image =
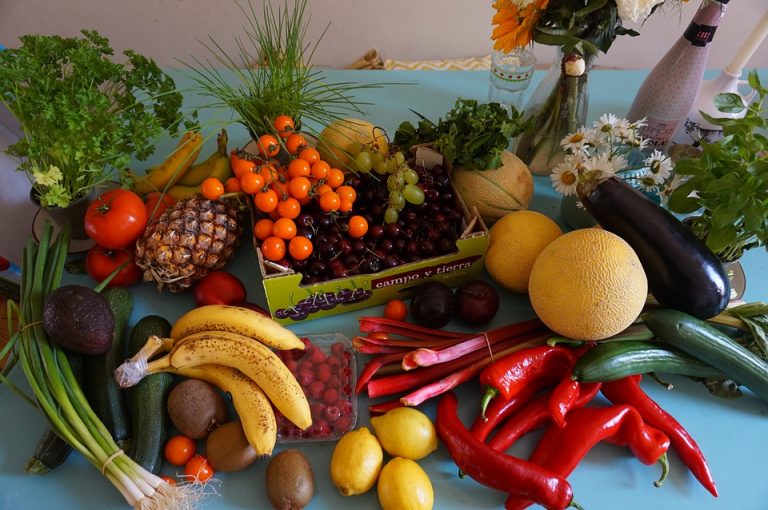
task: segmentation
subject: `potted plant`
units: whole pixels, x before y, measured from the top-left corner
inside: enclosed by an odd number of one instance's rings
[[[675,213],[691,215],[684,221],[694,233],[707,244],[723,263],[737,261],[747,249],[768,245],[768,139],[765,135],[768,122],[763,104],[768,90],[761,84],[756,71],[752,71],[747,79],[758,96],[749,106],[745,106],[741,97],[734,93],[719,94],[715,99],[717,109],[725,113],[745,112],[742,118],[714,118],[702,113],[707,122],[723,127],[723,137],[711,143],[702,140],[700,153],[677,160],[674,166],[674,177],[665,192],[668,197],[668,208]]]
[[[5,151],[18,161],[18,170],[26,173],[32,184],[32,197],[43,207],[65,208],[79,201],[87,202],[86,197],[98,187],[120,178],[120,171],[133,158],[144,160],[152,154],[155,142],[166,129],[175,132],[182,118],[180,111],[183,99],[172,80],[151,60],[131,50],[123,52],[127,60],[123,63],[112,61],[113,53],[108,40],[95,31],[83,30],[82,37],[70,38],[42,35],[25,35],[20,38],[21,46],[0,51],[0,100],[20,122],[23,137]]]

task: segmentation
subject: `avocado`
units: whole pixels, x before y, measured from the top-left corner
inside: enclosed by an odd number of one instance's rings
[[[65,285],[54,290],[45,298],[43,312],[43,328],[50,339],[59,345],[74,352],[89,355],[96,355],[105,353],[111,346],[114,332],[115,318],[108,302],[102,295],[87,287],[78,285]]]

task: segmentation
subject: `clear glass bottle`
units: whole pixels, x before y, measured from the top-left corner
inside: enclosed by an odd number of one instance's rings
[[[521,98],[530,84],[536,64],[536,58],[533,52],[527,47],[521,47],[508,52],[493,51],[491,58],[490,76],[488,94],[488,102],[496,102],[508,108],[512,106],[518,110],[521,105]]]
[[[642,84],[629,110],[628,119],[632,122],[645,117],[648,123],[641,131],[641,135],[650,141],[650,149],[664,150],[672,138],[679,125],[684,122],[698,94],[708,59],[711,43],[729,0],[703,0],[692,21],[684,33],[650,72]]]

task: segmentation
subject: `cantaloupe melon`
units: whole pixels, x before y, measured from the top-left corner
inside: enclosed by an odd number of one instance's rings
[[[618,236],[605,230],[594,228],[573,230],[557,238],[542,251],[534,264],[530,274],[528,291],[531,303],[537,315],[550,329],[563,336],[577,340],[591,341],[604,339],[619,333],[629,326],[638,317],[646,301],[648,289],[646,276],[639,259],[629,244]]]
[[[502,164],[498,169],[486,170],[467,169],[460,167],[456,167],[452,170],[451,178],[458,192],[468,207],[475,206],[486,224],[492,224],[507,214],[513,211],[527,208],[533,196],[534,190],[534,184],[532,175],[525,163],[512,153],[505,150],[502,154]]]
[[[387,154],[389,147],[388,139],[384,130],[364,120],[348,118],[342,120],[334,121],[323,129],[317,141],[316,147],[322,159],[327,162],[333,167],[344,170],[348,168],[350,161],[349,150],[352,145],[357,142],[377,150],[383,154]]]

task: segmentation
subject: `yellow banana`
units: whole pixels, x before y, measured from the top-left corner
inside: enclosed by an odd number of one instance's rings
[[[200,365],[200,366],[181,368],[169,368],[169,372],[185,377],[198,379],[209,383],[230,394],[234,406],[240,419],[247,440],[261,458],[271,455],[277,439],[277,427],[275,415],[270,401],[262,389],[251,379],[238,370],[230,367],[218,365]]]
[[[264,345],[240,334],[223,331],[206,331],[201,333],[195,333],[175,342],[171,352],[165,356],[149,363],[147,367],[148,373],[167,370],[171,368],[178,369],[214,364],[238,369],[257,384],[266,394],[277,409],[289,420],[302,430],[308,428],[312,423],[308,401],[301,387],[291,372],[275,353]]]
[[[200,185],[188,186],[177,184],[172,186],[167,190],[166,194],[176,200],[181,200],[189,197],[202,191]]]
[[[257,340],[270,347],[281,350],[296,349],[304,349],[304,343],[291,331],[270,318],[247,308],[225,305],[207,305],[192,309],[180,317],[175,323],[170,334],[171,338],[178,339],[197,333],[208,331],[225,331],[240,334]]]
[[[230,160],[227,151],[227,147],[228,139],[226,130],[222,129],[221,133],[217,136],[217,149],[203,162],[192,165],[186,173],[178,180],[177,185],[193,187],[199,186],[206,177],[215,177],[223,182],[230,176],[226,174],[230,171]]]
[[[203,139],[199,132],[189,131],[183,135],[174,151],[160,164],[148,170],[146,175],[135,179],[133,185],[134,191],[144,194],[156,191],[162,191],[168,184],[173,185],[178,181],[193,164],[201,149]]]

